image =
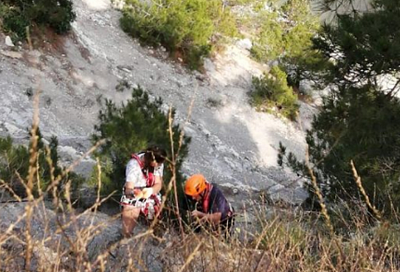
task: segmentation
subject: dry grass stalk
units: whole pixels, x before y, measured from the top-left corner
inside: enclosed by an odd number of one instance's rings
[[[182,222],[180,215],[179,208],[178,193],[177,189],[176,178],[175,155],[173,135],[173,128],[172,130],[173,123],[172,112],[172,108],[170,108],[168,121],[169,127],[168,131],[170,136],[171,154],[171,159],[170,166],[172,171],[172,177],[170,183],[172,183],[174,191],[175,203],[176,207],[175,212],[178,219],[179,225],[181,232],[182,236],[184,233]]]
[[[311,177],[311,181],[314,191],[315,189],[315,194],[316,194],[319,200],[321,208],[321,211],[324,217],[325,217],[326,223],[332,235],[333,233],[334,235],[334,230],[332,225],[330,217],[328,213],[324,199],[317,183],[316,178],[309,163],[309,157],[308,150],[307,148],[306,155],[306,162],[307,168]]]
[[[382,218],[381,214],[375,206],[371,204],[370,200],[363,186],[361,181],[361,177],[358,175],[357,171],[353,162],[353,160],[350,161],[350,162],[355,180],[356,183],[360,191],[364,197],[366,202],[368,206],[374,213],[374,214],[378,220],[381,220]]]
[[[315,193],[317,196],[319,200],[320,205],[322,214],[324,215],[326,222],[327,225],[330,231],[332,237],[334,237],[333,240],[335,243],[339,252],[340,252],[341,260],[342,261],[338,263],[341,265],[345,262],[346,258],[346,256],[343,252],[340,244],[338,240],[336,239],[333,226],[329,215],[326,206],[324,199],[317,183],[316,178],[313,172],[309,163],[309,157],[308,148],[306,151],[306,164],[309,171],[309,173],[311,177],[311,182],[315,191]]]
[[[277,210],[272,218],[266,217],[267,208],[262,204],[254,202],[249,204],[256,214],[253,223],[259,225],[260,232],[254,231],[245,238],[234,236],[228,244],[207,233],[178,235],[172,228],[165,230],[169,234],[160,239],[154,239],[154,229],[158,219],[152,222],[150,227],[129,239],[103,240],[104,234],[113,229],[112,224],[118,219],[118,215],[104,219],[97,209],[111,196],[100,197],[101,179],[101,167],[97,163],[98,187],[96,202],[89,208],[79,214],[75,212],[71,192],[71,181],[67,182],[62,190],[58,184],[79,161],[75,162],[59,177],[50,176],[50,183],[47,188],[38,188],[37,196],[32,193],[35,186],[40,184],[37,173],[41,166],[37,161],[37,152],[32,148],[31,157],[32,171],[29,175],[30,180],[19,177],[29,193],[29,202],[23,203],[21,198],[15,194],[5,181],[1,182],[2,186],[12,193],[17,203],[2,205],[0,212],[7,210],[17,212],[7,227],[1,226],[0,239],[0,271],[20,271],[25,270],[46,271],[114,271],[211,272],[220,271],[229,272],[326,271],[375,271],[379,272],[399,271],[400,265],[399,255],[400,245],[391,243],[384,237],[384,244],[377,236],[370,239],[366,233],[360,237],[344,237],[333,232],[333,227],[313,172],[309,167],[313,185],[323,206],[322,210],[331,234],[327,236],[313,214],[296,215],[290,211]],[[52,193],[55,212],[46,209],[45,194]],[[99,246],[104,246],[95,253],[91,248],[100,236]],[[352,218],[362,231],[360,220],[355,213]],[[171,167],[175,166],[175,160],[179,152],[172,157]],[[154,269],[153,262],[159,262],[162,268]],[[47,152],[47,164],[52,165],[49,152]],[[89,155],[98,145],[84,155]],[[168,191],[174,187],[171,181]],[[242,227],[242,231],[246,231],[247,225]],[[33,135],[31,141],[38,140]],[[165,196],[161,205],[165,206]],[[244,219],[250,215],[243,214]],[[120,226],[119,221],[115,228]],[[155,241],[158,245],[152,245]]]

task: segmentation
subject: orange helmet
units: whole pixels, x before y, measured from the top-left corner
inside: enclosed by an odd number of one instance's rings
[[[204,176],[200,174],[195,174],[188,178],[185,184],[184,191],[186,195],[192,196],[196,196],[203,192],[206,188],[206,180]]]

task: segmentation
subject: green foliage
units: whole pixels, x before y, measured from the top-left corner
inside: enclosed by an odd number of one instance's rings
[[[26,38],[26,28],[29,26],[44,26],[52,28],[56,33],[61,34],[65,33],[71,29],[71,22],[75,20],[75,13],[73,12],[71,0],[35,0],[5,0],[0,6],[0,14],[3,19],[0,25],[6,32],[12,34],[14,40],[21,40]]]
[[[371,236],[375,238],[377,244],[381,244],[383,249],[384,247],[388,248],[395,248],[397,252],[395,253],[399,253],[400,243],[400,238],[398,234],[400,230],[400,226],[396,224],[391,224],[387,222],[384,223],[384,224],[376,226],[376,227],[371,229],[370,232],[371,232]]]
[[[398,32],[400,10],[396,1],[386,0],[373,1],[373,7],[378,7],[375,11],[364,14],[339,15],[337,26],[325,26],[314,45],[327,60],[334,57],[334,61],[325,75],[320,75],[325,84],[332,86],[330,93],[325,97],[319,114],[314,118],[311,129],[307,133],[306,140],[309,147],[309,159],[319,187],[329,201],[364,199],[355,182],[350,163],[353,159],[365,190],[374,205],[388,214],[398,207],[400,203],[400,100],[395,96],[397,84],[391,89],[384,89],[379,83],[380,76],[389,74],[399,83],[400,57],[396,48],[400,43]],[[292,153],[286,154],[286,149],[282,149],[278,159],[280,164],[289,166],[301,175],[310,176],[304,162],[298,160]],[[391,40],[390,45],[382,40]],[[393,29],[389,32],[386,28]]]
[[[255,1],[253,0],[228,0],[223,2],[225,3],[225,4],[229,6],[232,6],[247,5],[251,4]]]
[[[27,148],[23,146],[13,146],[13,142],[10,136],[6,138],[0,138],[0,155],[1,159],[0,170],[0,178],[13,186],[18,181],[18,177],[17,172],[21,177],[25,177],[28,175],[29,161],[29,152]]]
[[[288,1],[283,5],[279,7],[276,5],[271,5],[271,11],[261,10],[258,16],[259,28],[252,50],[253,55],[259,60],[265,61],[272,60],[283,57],[293,58],[303,56],[306,49],[310,48],[312,44],[311,39],[315,34],[319,26],[318,17],[312,14],[307,0],[295,0],[293,1]]]
[[[283,36],[284,30],[281,25],[278,21],[278,13],[262,12],[262,23],[260,32],[251,49],[251,53],[257,60],[262,61],[274,60],[284,53],[284,43]]]
[[[379,91],[369,90],[365,88],[344,89],[325,98],[320,113],[314,119],[311,130],[307,132],[306,140],[309,147],[310,161],[314,168],[315,175],[323,193],[329,200],[349,199],[361,197],[353,176],[350,165],[350,160],[354,160],[358,173],[362,178],[363,185],[368,195],[379,208],[390,208],[390,200],[397,206],[400,202],[399,170],[400,162],[400,104],[398,99],[389,100],[385,94]],[[308,176],[308,169],[294,158],[294,155],[289,153],[287,164],[303,175]],[[285,152],[281,152],[281,159]]]
[[[26,37],[26,29],[29,24],[28,20],[24,17],[21,14],[20,10],[16,9],[13,9],[6,6],[4,6],[5,7],[4,9],[2,18],[3,18],[1,27],[6,33],[10,33],[13,40],[21,40]]]
[[[252,104],[260,110],[270,111],[276,110],[282,115],[292,120],[295,120],[299,107],[297,103],[297,96],[293,92],[292,88],[288,86],[286,73],[282,71],[278,66],[274,66],[271,70],[269,75],[265,74],[260,78],[254,77],[252,81],[253,86],[253,90],[251,93],[252,100]]]
[[[26,191],[19,179],[23,179],[25,182],[28,175],[29,167],[29,159],[30,157],[29,150],[31,146],[28,148],[22,145],[14,146],[11,137],[0,138],[0,179],[4,180],[15,192],[21,196],[25,196]],[[53,176],[55,178],[62,174],[63,169],[58,164],[59,157],[57,152],[58,142],[57,138],[54,135],[47,146],[44,142],[39,130],[35,133],[38,137],[38,144],[36,152],[39,167],[37,176],[35,176],[34,186],[34,192],[37,192],[39,187],[44,191],[51,181]],[[61,185],[68,180],[72,180],[72,188],[76,189],[84,180],[83,178],[75,173],[71,172],[69,174],[61,179]],[[49,159],[51,159],[51,164],[49,164]]]
[[[234,20],[228,8],[224,8],[221,1],[217,0],[190,0],[186,1],[180,0],[148,1],[131,0],[127,1],[123,12],[123,16],[120,21],[122,29],[132,36],[139,38],[140,41],[146,44],[157,46],[161,44],[167,48],[171,53],[179,53],[192,69],[196,69],[202,65],[202,58],[209,55],[216,40],[219,36],[216,34],[223,35],[234,36],[237,32]]]
[[[394,74],[399,71],[400,63],[400,6],[398,0],[376,0],[371,3],[374,11],[362,14],[355,13],[338,15],[337,21],[337,25],[325,25],[321,32],[314,41],[315,49],[319,50],[326,58],[335,58],[335,65],[326,81],[331,82],[339,83],[344,80],[351,84],[369,80],[373,85],[377,76],[387,74]]]
[[[289,84],[298,88],[300,80],[305,79],[309,79],[316,80],[311,75],[309,71],[321,71],[325,69],[328,64],[317,51],[312,48],[312,39],[320,27],[318,17],[311,12],[310,6],[308,0],[296,0],[292,1],[286,1],[281,7],[273,1],[268,3],[270,10],[266,10],[262,7],[258,12],[257,25],[259,30],[254,33],[256,38],[253,42],[253,46],[251,50],[253,57],[260,61],[266,62],[278,59],[282,69],[284,69],[290,78]]]
[[[110,193],[116,190],[120,191],[125,181],[125,167],[130,158],[132,153],[138,152],[154,144],[162,146],[168,151],[168,147],[171,146],[170,140],[168,114],[161,111],[162,100],[158,99],[151,101],[147,93],[139,87],[132,90],[132,98],[120,107],[117,107],[111,100],[106,100],[106,109],[99,112],[99,124],[94,127],[98,134],[93,135],[93,140],[97,141],[101,139],[106,139],[106,143],[102,147],[98,154],[104,167],[103,169],[102,186],[103,193]],[[180,172],[180,167],[188,151],[189,138],[185,136],[180,147],[179,155],[174,166],[176,170],[176,177],[179,190],[182,189],[183,178]],[[177,154],[179,147],[179,139],[181,134],[181,130],[178,125],[172,125],[174,154]],[[165,186],[172,176],[171,167],[167,161],[165,167],[164,184]],[[92,178],[92,184],[98,183],[96,178]],[[171,115],[174,116],[174,110]]]

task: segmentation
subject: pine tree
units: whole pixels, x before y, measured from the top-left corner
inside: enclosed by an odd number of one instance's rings
[[[377,0],[372,3],[373,11],[366,13],[354,13],[337,15],[337,24],[325,26],[314,43],[315,48],[328,59],[334,59],[333,65],[323,75],[322,80],[331,87],[330,93],[324,98],[320,113],[313,120],[312,127],[307,133],[306,140],[309,147],[309,159],[320,188],[329,200],[351,200],[360,198],[349,161],[353,160],[369,197],[376,205],[388,213],[392,204],[397,208],[400,203],[400,102],[396,94],[398,90],[400,62],[400,6],[397,0]],[[304,162],[300,161],[291,153],[287,153],[285,147],[281,146],[278,162],[282,165],[288,165],[301,175],[308,176],[309,174]],[[379,79],[383,76],[390,76],[395,79],[394,86],[387,90],[381,85]]]
[[[5,138],[0,138],[0,179],[4,180],[19,196],[26,197],[26,189],[20,181],[21,177],[25,181],[28,176],[30,155],[29,150],[31,147],[31,143],[28,148],[23,145],[14,145],[12,138],[8,136]],[[39,127],[35,133],[38,138],[37,148],[34,152],[36,153],[37,164],[39,167],[38,174],[34,176],[33,186],[34,184],[33,193],[38,193],[39,187],[44,192],[49,184],[51,184],[52,176],[55,178],[63,174],[63,169],[59,164],[59,158],[57,150],[58,146],[58,140],[56,136],[52,136],[48,145],[44,142]],[[71,172],[61,177],[60,186],[71,180],[71,185],[73,189],[77,189],[84,181],[83,177],[73,172]],[[51,164],[48,159],[51,158]]]
[[[371,3],[371,11],[365,13],[353,12],[346,14],[338,14],[335,24],[325,25],[318,38],[314,40],[315,48],[323,53],[326,58],[333,58],[336,64],[335,65],[326,81],[342,85],[344,80],[348,84],[368,84],[377,85],[380,76],[389,74],[395,77],[399,83],[400,76],[396,74],[400,68],[400,4],[398,0],[376,0]]]
[[[104,193],[111,193],[116,189],[119,193],[125,181],[125,168],[127,163],[131,157],[131,154],[145,149],[150,145],[158,145],[166,149],[168,153],[171,148],[169,126],[168,113],[162,111],[162,102],[161,97],[152,101],[147,93],[140,87],[132,89],[132,98],[120,107],[110,100],[106,100],[106,107],[104,111],[100,111],[99,116],[99,124],[95,126],[96,133],[93,137],[93,141],[96,142],[101,139],[106,139],[106,143],[101,148],[97,155],[99,156],[104,167],[102,181],[102,188]],[[177,186],[180,194],[182,189],[183,177],[180,171],[182,163],[188,152],[188,145],[191,139],[184,135],[182,145],[180,146],[181,129],[176,124],[172,126],[174,155],[179,149],[179,155],[176,160],[176,166],[175,164]],[[165,162],[164,190],[172,175],[170,162]],[[174,117],[174,109],[171,116]],[[97,183],[96,177],[94,182]]]
[[[274,1],[268,1],[270,8],[267,10],[262,9],[258,12],[256,26],[256,30],[254,44],[251,50],[252,55],[258,60],[265,62],[278,60],[282,70],[287,73],[292,86],[299,87],[300,80],[310,78],[309,70],[316,70],[320,71],[326,64],[318,53],[312,49],[312,42],[311,38],[315,35],[320,27],[318,16],[312,13],[309,0],[293,0],[282,2],[274,3]]]

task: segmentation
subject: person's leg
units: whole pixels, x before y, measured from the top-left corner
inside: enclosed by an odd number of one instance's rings
[[[125,205],[127,206],[123,206],[122,213],[122,233],[125,238],[128,238],[132,236],[132,233],[135,226],[140,213],[140,208],[138,208],[133,206]]]

